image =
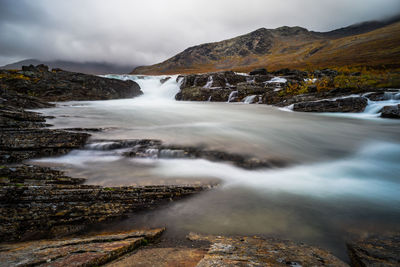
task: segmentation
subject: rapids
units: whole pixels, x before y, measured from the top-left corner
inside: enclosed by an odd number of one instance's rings
[[[279,169],[245,170],[226,163],[218,163],[197,159],[131,159],[122,157],[119,150],[105,150],[92,145],[60,157],[39,159],[35,163],[60,166],[71,176],[88,178],[88,183],[103,185],[131,185],[193,183],[221,183],[219,187],[191,198],[174,203],[162,209],[137,215],[114,226],[120,228],[136,226],[167,226],[169,236],[183,236],[190,231],[217,234],[256,234],[277,236],[318,245],[329,249],[345,260],[344,242],[349,236],[400,230],[400,125],[400,121],[378,118],[378,112],[383,105],[400,103],[397,95],[388,96],[383,102],[371,101],[363,114],[315,114],[288,112],[277,108],[259,104],[199,102],[178,102],[173,99],[179,88],[176,75],[161,85],[162,76],[106,75],[111,78],[136,80],[144,92],[143,96],[132,99],[101,101],[58,102],[55,108],[41,110],[44,114],[56,117],[48,121],[55,128],[84,127],[91,128],[100,127],[106,130],[92,134],[95,139],[130,139],[155,138],[171,144],[200,145],[213,149],[253,155],[259,157],[278,158],[289,162],[289,167]]]

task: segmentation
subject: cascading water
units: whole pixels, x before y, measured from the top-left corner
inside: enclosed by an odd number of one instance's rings
[[[319,245],[329,249],[344,257],[343,240],[350,234],[365,234],[373,224],[375,232],[399,231],[400,209],[400,171],[398,162],[400,158],[400,123],[396,120],[361,120],[340,114],[335,117],[318,114],[287,112],[265,105],[238,105],[220,103],[175,101],[174,96],[180,90],[176,75],[161,84],[162,76],[107,75],[106,77],[137,81],[145,95],[136,98],[104,101],[88,101],[61,103],[55,108],[40,110],[47,115],[56,116],[48,122],[55,128],[75,127],[92,128],[101,127],[103,131],[92,133],[94,139],[110,140],[90,145],[61,157],[35,160],[43,164],[61,164],[71,176],[88,178],[89,183],[108,186],[115,185],[187,184],[219,181],[223,186],[149,214],[137,215],[134,221],[129,221],[129,226],[166,226],[170,232],[191,231],[215,234],[267,234]],[[164,159],[134,159],[123,156],[127,148],[118,146],[112,140],[119,139],[144,139],[159,139],[168,144],[188,145],[254,156],[258,158],[276,158],[286,161],[289,167],[278,169],[245,170],[223,162],[214,162],[197,159],[174,159],[176,151],[165,151]],[[387,100],[370,102],[364,114],[370,116],[374,105],[397,104],[399,96],[391,93],[384,96]],[[234,98],[233,92],[227,100]],[[153,151],[146,151],[150,156]]]
[[[178,75],[168,76],[155,76],[133,75],[104,75],[104,77],[125,80],[130,80],[134,81],[139,84],[140,88],[144,92],[143,96],[137,98],[141,101],[156,101],[161,102],[166,101],[170,101],[174,100],[175,95],[179,92],[179,86],[181,81],[177,81]],[[163,82],[161,81],[169,77],[171,77]]]

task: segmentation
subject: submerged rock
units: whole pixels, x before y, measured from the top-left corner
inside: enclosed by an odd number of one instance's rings
[[[228,162],[233,164],[238,167],[246,169],[273,168],[286,166],[287,162],[280,159],[270,158],[263,158],[261,159],[244,154],[244,155],[222,151],[205,149],[204,147],[173,145],[164,145],[160,140],[148,139],[135,139],[131,140],[93,140],[88,144],[86,145],[86,149],[99,150],[114,150],[124,148],[130,148],[121,154],[127,157],[146,158],[158,159],[159,158],[177,158],[196,159],[201,158],[216,162]]]
[[[348,252],[351,261],[351,265],[355,267],[374,266],[385,267],[389,267],[400,266],[400,235],[396,234],[397,235],[390,236],[370,237],[366,239],[353,242],[347,244]]]
[[[293,111],[310,112],[363,112],[368,103],[367,99],[363,97],[345,97],[347,98],[342,98],[334,100],[321,100],[317,101],[305,102],[295,103],[293,107]]]
[[[144,246],[157,240],[165,229],[159,228],[160,229],[142,230],[132,230],[127,232],[117,233],[109,233],[58,240],[46,240],[0,245],[0,257],[2,266],[97,266],[105,264],[138,248]]]
[[[381,117],[385,118],[400,119],[400,104],[392,106],[387,106],[383,107],[382,111],[381,112]]]
[[[201,261],[196,266],[200,267],[213,266],[328,266],[343,267],[348,265],[337,258],[327,251],[314,247],[303,244],[299,244],[294,242],[270,238],[263,238],[255,236],[236,236],[232,237],[218,236],[207,236],[190,233],[188,237],[191,240],[206,240],[212,243],[207,253]]]

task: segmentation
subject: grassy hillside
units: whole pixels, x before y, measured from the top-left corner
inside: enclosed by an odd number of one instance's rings
[[[296,68],[300,69],[351,66],[380,66],[384,65],[398,67],[400,63],[400,21],[390,25],[365,33],[341,37],[312,32],[300,27],[282,27],[272,30],[262,28],[251,33],[220,42],[204,44],[192,47],[161,63],[150,66],[137,67],[132,73],[137,74],[165,74],[188,73],[198,73],[227,70],[246,71],[259,67],[264,67],[271,71],[283,68]]]

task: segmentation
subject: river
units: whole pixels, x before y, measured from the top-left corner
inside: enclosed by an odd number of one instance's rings
[[[378,118],[379,103],[371,103],[364,114],[321,114],[299,113],[260,104],[200,102],[182,102],[174,100],[174,95],[179,91],[176,76],[161,85],[159,76],[109,75],[114,78],[135,80],[142,88],[144,95],[133,99],[98,101],[61,102],[54,108],[39,110],[44,114],[56,117],[47,121],[55,128],[69,128],[76,127],[93,128],[100,127],[106,130],[92,134],[92,139],[132,139],[152,138],[159,139],[168,144],[199,145],[207,148],[282,160],[289,164],[284,168],[253,170],[245,170],[226,163],[218,163],[200,159],[132,159],[123,157],[115,151],[94,150],[87,148],[73,151],[66,156],[38,159],[33,162],[51,166],[59,166],[71,176],[88,178],[87,183],[107,186],[130,185],[220,183],[218,187],[194,197],[173,203],[159,210],[139,214],[119,223],[117,227],[149,226],[167,226],[167,235],[182,236],[191,231],[214,234],[254,234],[279,237],[299,241],[329,249],[345,260],[345,241],[352,237],[400,230],[400,121]],[[386,100],[394,104],[400,100]]]

